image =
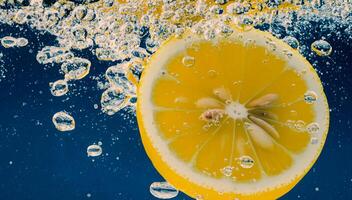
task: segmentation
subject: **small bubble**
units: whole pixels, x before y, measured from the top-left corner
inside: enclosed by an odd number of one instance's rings
[[[290,110],[290,115],[293,116],[297,116],[298,114],[296,110]]]
[[[250,156],[244,155],[246,156],[241,156],[239,159],[240,166],[243,168],[248,169],[253,167],[254,165],[254,161]]]
[[[318,41],[314,41],[311,45],[311,47],[312,51],[313,51],[319,56],[329,56],[332,52],[332,46],[327,41],[323,40],[316,40]]]
[[[179,191],[169,184],[170,183],[164,182],[153,182],[150,186],[150,193],[155,197],[161,199],[170,199],[175,197],[178,195]]]
[[[318,144],[319,140],[317,137],[312,137],[311,140],[311,144],[316,145],[314,144]]]
[[[306,103],[311,104],[317,101],[318,96],[317,95],[314,91],[307,91],[304,95],[304,99]]]
[[[195,199],[198,200],[203,200],[204,199],[203,196],[198,194],[199,195],[196,195]]]
[[[88,146],[87,151],[88,158],[89,157],[93,157],[100,156],[102,153],[102,147],[100,145],[96,145],[95,144]]]
[[[16,45],[16,43],[17,39],[13,37],[9,36],[6,36],[1,39],[1,43],[3,47],[8,48],[15,47]]]
[[[94,104],[93,107],[94,105],[94,109],[98,109],[99,108],[98,104]]]
[[[229,177],[232,175],[233,169],[235,167],[229,166],[227,166],[223,168],[222,167],[221,172],[224,176]]]
[[[101,103],[102,111],[108,114],[108,115],[112,115],[124,108],[127,104],[128,103],[126,94],[124,93],[122,88],[116,87],[112,87],[103,92],[103,93],[101,97]]]
[[[28,44],[28,40],[25,38],[18,38],[16,41],[16,45],[19,47],[23,47],[27,45]]]
[[[187,67],[190,67],[194,65],[195,63],[195,58],[190,56],[184,56],[182,60],[183,65]]]
[[[50,89],[52,95],[55,96],[61,96],[65,95],[68,91],[68,85],[66,81],[64,80],[60,80],[56,81],[54,83],[50,84],[51,88]]]
[[[61,69],[65,74],[65,78],[67,78],[69,80],[78,80],[83,78],[89,73],[90,69],[91,63],[89,60],[81,58],[74,58],[69,60],[68,60],[61,65]]]
[[[299,132],[304,132],[306,130],[305,127],[305,122],[301,120],[299,120],[295,122],[294,125],[295,130],[297,130]]]
[[[52,121],[54,124],[57,130],[62,131],[70,131],[75,129],[75,121],[73,117],[67,113],[63,111],[62,111],[55,113],[53,117],[52,116]]]
[[[317,134],[319,132],[320,128],[318,123],[314,122],[309,124],[308,124],[306,128],[308,132],[308,133],[313,134]]]
[[[217,76],[217,71],[213,70],[209,70],[208,72],[208,76],[211,78],[213,78]]]

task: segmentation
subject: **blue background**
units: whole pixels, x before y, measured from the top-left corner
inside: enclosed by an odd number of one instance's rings
[[[16,37],[25,37],[29,39],[29,45],[23,48],[14,48],[6,49],[0,46],[0,53],[4,54],[2,63],[6,69],[5,76],[0,82],[0,200],[72,200],[83,199],[106,200],[144,200],[155,199],[149,192],[149,185],[155,181],[164,180],[153,167],[145,153],[140,139],[134,115],[130,114],[125,110],[113,116],[107,116],[98,109],[94,109],[94,104],[99,104],[102,91],[97,89],[97,81],[93,80],[92,76],[104,73],[107,67],[114,64],[110,62],[100,62],[88,50],[81,52],[75,52],[75,55],[90,58],[92,65],[90,76],[70,84],[70,93],[62,97],[52,97],[49,88],[49,83],[60,79],[64,76],[59,73],[59,65],[40,65],[35,58],[37,52],[45,46],[56,45],[55,38],[47,34],[31,30],[25,27],[11,26],[0,23],[0,38],[9,35]],[[320,58],[310,54],[308,58],[319,72],[324,85],[331,109],[331,123],[329,135],[324,149],[319,159],[311,170],[297,186],[281,199],[352,199],[352,136],[351,119],[352,107],[350,97],[352,93],[352,50],[351,39],[348,35],[340,38],[330,34],[327,38],[334,48],[334,53],[330,57]],[[63,110],[70,112],[76,120],[76,129],[71,132],[60,132],[56,130],[51,121],[52,114]],[[103,143],[103,155],[94,159],[87,157],[86,147],[99,141]],[[299,38],[301,42],[309,44],[321,35],[307,38]],[[180,194],[174,199],[191,199],[185,195]]]

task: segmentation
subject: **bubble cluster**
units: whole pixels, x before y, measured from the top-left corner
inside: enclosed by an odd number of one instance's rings
[[[27,45],[28,44],[28,40],[27,39],[22,37],[20,38],[15,38],[10,36],[6,36],[2,38],[1,39],[1,45],[5,48],[19,47],[23,47]]]
[[[329,32],[333,32],[337,28],[344,29],[337,37],[343,34],[352,36],[352,28],[350,11],[352,7],[350,3],[342,0],[328,1],[257,1],[245,0],[239,1],[217,0],[212,1],[198,0],[171,1],[155,0],[101,1],[51,1],[33,0],[29,1],[7,1],[0,6],[0,21],[9,24],[27,25],[34,29],[49,33],[56,37],[56,46],[46,46],[37,53],[36,59],[41,64],[61,64],[60,70],[65,76],[51,85],[50,90],[54,96],[61,96],[69,92],[67,84],[73,81],[82,79],[90,73],[91,63],[90,58],[77,57],[75,53],[84,50],[91,51],[99,61],[113,63],[105,72],[106,83],[98,83],[100,89],[104,89],[101,93],[101,110],[111,116],[124,108],[128,108],[133,112],[137,101],[136,90],[146,62],[153,53],[159,49],[160,45],[171,37],[183,37],[183,33],[191,32],[207,39],[211,39],[221,36],[227,37],[235,33],[234,29],[245,32],[254,28],[270,32],[304,55],[309,55],[312,51],[319,56],[329,56],[332,52],[332,46],[323,35],[330,37]],[[1,43],[5,48],[26,46],[29,42],[24,38],[15,38],[7,35],[1,39]],[[181,61],[185,67],[192,67],[196,61],[192,56],[184,56]],[[313,93],[306,93],[304,98],[307,103],[313,103],[317,100]],[[319,35],[313,43],[310,33],[312,29],[320,30]],[[209,70],[208,77],[216,77],[216,72]],[[308,46],[302,42],[311,38]],[[312,24],[319,24],[315,29]]]
[[[233,2],[225,0],[207,1],[198,0],[172,1],[132,0],[128,1],[88,1],[79,5],[69,1],[60,1],[49,3],[38,1],[30,1],[29,5],[16,4],[15,9],[8,9],[0,14],[0,20],[6,23],[26,24],[37,30],[43,30],[57,37],[58,46],[47,46],[37,53],[37,61],[42,64],[55,63],[62,63],[61,69],[65,74],[65,81],[82,79],[89,73],[90,61],[85,58],[75,57],[72,51],[90,49],[100,61],[118,61],[122,64],[108,68],[106,72],[106,77],[111,88],[102,93],[102,110],[110,115],[121,109],[120,100],[113,100],[112,98],[121,98],[121,95],[107,95],[114,93],[116,87],[123,88],[118,93],[122,92],[124,96],[135,96],[138,82],[143,69],[143,61],[156,51],[163,42],[172,36],[181,37],[184,32],[190,30],[196,34],[201,35],[206,39],[212,39],[219,35],[226,36],[233,34],[233,28],[231,24],[236,24],[236,28],[246,32],[254,27],[259,27],[274,24],[274,18],[283,18],[288,24],[292,12],[301,4],[297,3],[285,3],[281,1],[239,1]],[[26,45],[25,40],[15,39],[7,37],[1,41],[6,47]],[[294,48],[298,48],[299,42],[293,37],[285,37],[285,41]],[[195,60],[191,57],[184,57],[183,64],[187,67],[193,66]],[[310,9],[317,5],[310,5],[305,9]]]

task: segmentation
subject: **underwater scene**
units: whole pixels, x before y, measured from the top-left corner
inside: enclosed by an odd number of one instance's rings
[[[17,200],[69,200],[73,199],[112,200],[151,200],[155,199],[200,200],[286,200],[300,199],[343,200],[352,199],[352,17],[352,1],[348,0],[0,0],[0,149],[3,155],[0,159],[0,199]]]

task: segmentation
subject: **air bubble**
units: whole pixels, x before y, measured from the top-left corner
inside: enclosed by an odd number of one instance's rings
[[[317,101],[318,96],[317,95],[314,91],[307,91],[304,95],[304,99],[306,103],[311,104],[312,104]]]
[[[307,129],[305,129],[305,125],[306,125],[304,121],[300,120],[299,120],[295,122],[294,125],[295,130],[299,132],[303,132]]]
[[[87,153],[88,157],[96,157],[101,155],[102,153],[102,147],[100,145],[96,145],[94,144],[87,147]]]
[[[191,56],[184,56],[182,60],[183,65],[187,67],[190,67],[194,65],[195,63],[195,58]]]
[[[52,116],[52,121],[55,126],[57,130],[62,131],[70,131],[75,129],[75,121],[73,117],[67,113],[63,111],[62,111],[55,113],[53,117]]]
[[[239,159],[239,163],[242,168],[248,169],[253,167],[254,166],[254,162],[253,158],[250,157],[250,156],[244,155],[246,156],[241,156]]]
[[[319,132],[320,128],[319,124],[315,122],[308,124],[306,128],[308,133],[313,134],[317,134]]]
[[[52,95],[55,96],[61,96],[65,95],[68,91],[68,85],[66,81],[67,80],[57,80],[59,81],[55,81],[55,82],[50,84],[51,88],[50,89]]]
[[[312,137],[311,140],[311,144],[316,145],[314,144],[318,144],[319,140],[317,137]]]
[[[319,56],[329,56],[332,52],[332,46],[327,41],[323,40],[316,40],[318,41],[314,41],[311,45],[311,47],[312,51],[313,51]]]
[[[83,58],[74,58],[64,62],[61,66],[61,70],[65,73],[65,78],[69,80],[78,80],[83,78],[89,73],[91,64],[92,63],[88,60]]]
[[[155,197],[161,199],[170,199],[175,197],[178,195],[179,191],[169,184],[170,183],[164,182],[153,182],[150,186],[150,193]]]
[[[9,36],[6,36],[1,39],[1,43],[3,47],[8,48],[15,47],[16,45],[17,39],[13,37]]]
[[[227,177],[230,177],[232,174],[234,167],[230,166],[227,166],[223,168],[222,167],[221,172],[222,174]]]
[[[22,38],[18,38],[16,41],[16,45],[19,47],[23,47],[28,45],[28,40],[26,38],[20,37]]]
[[[124,93],[122,88],[116,87],[111,87],[104,92],[101,97],[101,101],[102,111],[108,114],[108,115],[112,115],[119,111],[127,105],[127,101],[126,100],[127,98],[125,93]]]
[[[124,91],[128,91],[131,86],[131,84],[128,79],[126,73],[127,69],[129,70],[141,70],[143,69],[134,68],[129,68],[134,66],[132,66],[129,66],[125,64],[121,64],[121,65],[112,66],[107,69],[105,73],[105,76],[109,82],[111,86],[115,87],[119,87],[123,88]],[[139,82],[139,78],[138,71],[134,71],[137,73],[132,75],[134,77],[136,81],[137,79]],[[139,67],[137,66],[135,66],[135,67]],[[130,72],[133,73],[132,71]]]
[[[213,70],[209,70],[208,72],[208,76],[211,78],[215,78],[218,74],[217,75],[217,71]]]

